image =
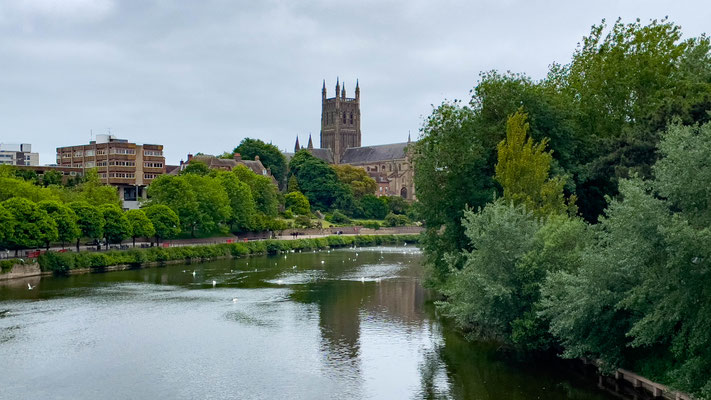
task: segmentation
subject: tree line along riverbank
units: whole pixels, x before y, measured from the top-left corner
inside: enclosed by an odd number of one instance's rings
[[[229,257],[236,258],[251,255],[275,254],[292,251],[316,250],[320,249],[356,246],[360,247],[364,246],[419,243],[419,234],[405,234],[403,235],[367,235],[347,236],[337,235],[315,238],[288,240],[281,240],[273,239],[235,243],[226,243],[210,245],[171,247],[136,248],[122,251],[92,252],[59,252],[49,251],[39,256],[37,263],[41,272],[52,272],[56,274],[62,274],[77,270],[98,270],[109,267],[120,266],[138,267],[149,264],[173,261],[203,261],[213,259]],[[8,272],[16,265],[22,263],[18,260],[2,260],[3,272]]]

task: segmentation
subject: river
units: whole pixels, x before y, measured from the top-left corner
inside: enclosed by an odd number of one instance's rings
[[[427,290],[421,286],[422,267],[420,250],[409,247],[380,247],[296,253],[102,273],[8,281],[0,286],[0,399],[458,399],[560,399],[601,400],[610,398],[589,382],[554,365],[512,362],[489,344],[467,342],[437,314]]]

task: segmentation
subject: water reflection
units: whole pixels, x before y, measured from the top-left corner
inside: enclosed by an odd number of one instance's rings
[[[501,358],[494,345],[468,343],[436,315],[427,290],[420,285],[420,253],[416,249],[394,247],[313,252],[180,265],[106,273],[34,279],[30,291],[23,280],[0,285],[0,357],[5,363],[0,385],[6,398],[225,398],[330,398],[523,399],[607,399],[588,383],[546,365],[519,365]]]

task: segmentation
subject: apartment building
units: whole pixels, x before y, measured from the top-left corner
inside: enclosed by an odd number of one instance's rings
[[[146,187],[158,176],[165,173],[166,169],[162,145],[148,144],[139,145],[124,139],[119,139],[112,135],[97,135],[96,140],[86,145],[69,146],[57,148],[57,156],[56,165],[64,167],[75,167],[84,170],[96,168],[100,178],[105,183],[117,187],[125,209],[138,208],[138,199],[146,197]]]
[[[39,154],[31,151],[31,144],[10,144],[0,143],[0,165],[31,166],[35,166],[39,165]]]

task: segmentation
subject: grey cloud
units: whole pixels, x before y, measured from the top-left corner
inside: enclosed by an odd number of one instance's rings
[[[218,153],[232,148],[244,137],[257,137],[289,150],[296,134],[319,136],[321,81],[326,79],[330,96],[338,76],[352,95],[357,77],[361,81],[364,145],[406,140],[408,131],[415,135],[433,105],[447,98],[466,98],[480,71],[494,69],[520,71],[540,79],[551,62],[567,62],[581,36],[602,19],[660,18],[666,15],[683,26],[687,37],[702,33],[711,14],[704,1],[668,4],[662,1],[606,1],[576,4],[568,1],[365,1],[351,2],[313,1],[245,1],[73,0],[55,1],[9,0],[0,4],[0,142],[31,142],[41,153],[41,162],[53,162],[54,147],[88,141],[90,129],[99,134],[110,128],[115,135],[139,142],[165,144],[168,161],[174,164],[190,152]]]

